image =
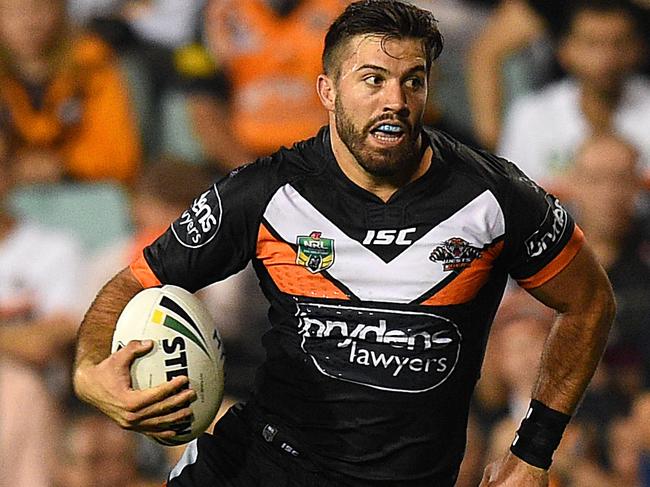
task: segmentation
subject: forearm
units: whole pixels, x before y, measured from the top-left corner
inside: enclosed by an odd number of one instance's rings
[[[470,101],[473,112],[476,135],[485,148],[494,150],[499,142],[501,129],[503,105],[503,64],[512,54],[524,48],[542,35],[544,29],[541,21],[525,0],[502,0],[481,34],[474,43],[469,54],[468,79]]]
[[[61,316],[53,316],[43,319],[22,323],[0,326],[0,355],[9,357],[18,361],[39,367],[45,366],[55,357],[60,354],[62,350],[74,340],[76,326],[69,318]]]
[[[476,135],[483,146],[493,151],[496,147],[499,139],[502,115],[502,77],[501,73],[502,67],[502,60],[500,54],[478,44],[473,49],[469,57],[468,75],[469,97],[473,115],[473,122]]]
[[[80,367],[86,364],[96,365],[109,356],[112,337],[118,317],[130,299],[143,288],[127,267],[119,273],[103,287],[88,310],[78,331],[75,364],[75,376]]]
[[[553,409],[568,414],[572,414],[581,398],[597,366],[605,347],[615,308],[608,286],[600,289],[599,294],[594,296],[590,308],[581,312],[571,311],[560,313],[547,339],[543,353],[538,378],[533,393],[533,398]]]

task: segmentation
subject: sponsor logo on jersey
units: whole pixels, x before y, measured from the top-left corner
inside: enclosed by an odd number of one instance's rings
[[[429,313],[302,303],[298,307],[299,333],[302,338],[301,347],[322,374],[334,378],[384,390],[412,393],[423,392],[437,387],[446,381],[455,369],[460,353],[461,335],[457,326],[449,319]]]
[[[184,246],[190,248],[199,248],[210,242],[217,234],[221,223],[222,211],[220,198],[215,185],[194,200],[190,208],[184,212],[172,225],[172,231],[177,240]]]
[[[447,240],[434,248],[429,257],[432,262],[442,262],[444,271],[458,271],[470,266],[475,259],[480,258],[482,254],[482,250],[469,244],[467,241],[459,237],[455,237]]]
[[[363,242],[364,245],[382,245],[386,246],[394,244],[396,245],[405,246],[411,245],[414,241],[409,238],[409,234],[417,232],[417,228],[416,227],[399,230],[368,230]]]
[[[297,242],[298,248],[297,250],[296,263],[307,268],[312,273],[318,273],[332,266],[334,262],[334,239],[321,238],[321,232],[314,231],[308,236],[297,236]]]
[[[547,211],[545,217],[538,230],[533,233],[525,242],[527,253],[529,257],[536,257],[542,254],[548,249],[554,246],[560,239],[566,230],[569,219],[566,211],[561,205],[558,199],[547,193],[546,198],[548,205]]]

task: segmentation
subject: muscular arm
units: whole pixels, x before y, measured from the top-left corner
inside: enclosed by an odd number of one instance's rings
[[[614,318],[615,306],[611,287],[603,269],[596,261],[591,249],[584,247],[567,268],[549,282],[531,291],[533,297],[558,311],[558,316],[547,339],[542,357],[539,375],[532,396],[553,409],[569,414],[573,413],[585,390],[596,368],[605,347],[610,327]]]
[[[185,420],[192,414],[188,404],[196,398],[195,392],[187,388],[188,377],[176,377],[171,381],[150,389],[138,390],[131,389],[130,367],[134,359],[149,352],[153,345],[151,341],[133,341],[117,352],[110,354],[112,336],[118,316],[130,299],[143,288],[128,268],[118,273],[100,292],[88,311],[79,330],[73,378],[75,392],[79,398],[95,406],[114,420],[122,427],[160,438],[172,438],[175,434],[172,428],[174,424]]]
[[[56,316],[49,316],[35,320],[8,325],[0,324],[0,354],[37,367],[46,367],[56,356],[61,356],[64,350],[73,342],[76,330],[76,323],[67,316],[58,315]]]
[[[596,368],[604,349],[615,311],[615,305],[612,290],[606,275],[589,248],[585,246],[565,269],[545,284],[530,291],[535,298],[556,310],[558,315],[545,343],[538,376],[533,392],[533,398],[553,409],[570,415],[574,412]],[[546,471],[526,463],[509,452],[501,459],[486,467],[481,487],[548,486],[548,476]]]
[[[78,331],[76,355],[75,360],[75,372],[86,363],[96,365],[109,356],[113,332],[119,315],[130,299],[143,289],[129,269],[123,269],[107,283],[97,296],[87,312]]]

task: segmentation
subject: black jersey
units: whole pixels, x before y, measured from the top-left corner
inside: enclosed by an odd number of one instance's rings
[[[317,136],[236,170],[207,190],[131,267],[143,285],[176,284],[193,292],[238,271],[252,260],[270,307],[271,328],[262,339],[268,356],[259,371],[254,396],[255,405],[289,430],[321,465],[353,479],[396,481],[395,485],[447,485],[456,475],[463,454],[470,397],[479,375],[487,337],[509,275],[530,289],[544,283],[565,267],[579,250],[583,236],[563,207],[509,162],[464,146],[445,134],[427,129],[424,134],[434,151],[431,167],[423,176],[397,191],[387,203],[351,182],[339,168],[331,149],[329,130],[324,127]]]

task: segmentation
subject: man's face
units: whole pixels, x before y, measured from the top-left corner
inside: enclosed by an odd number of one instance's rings
[[[30,58],[40,55],[49,48],[53,37],[59,27],[64,15],[63,2],[56,0],[0,0],[0,41],[18,58]]]
[[[592,142],[581,150],[576,160],[572,179],[573,183],[572,197],[579,210],[580,223],[589,228],[597,228],[602,235],[620,235],[627,226],[634,211],[635,201],[642,185],[637,173],[638,155],[632,148],[622,143],[608,138]]]
[[[336,92],[334,116],[337,131],[341,140],[366,172],[377,177],[390,177],[409,167],[415,166],[420,160],[420,134],[427,93],[427,75],[424,50],[421,41],[414,39],[386,39],[382,44],[382,38],[377,36],[358,36],[351,39],[343,51],[339,74],[336,80]]]
[[[640,61],[641,43],[639,37],[636,33],[633,21],[627,14],[620,12],[609,12],[583,11],[576,16],[571,29],[560,50],[560,59],[565,69],[581,81],[587,83],[597,89],[607,91],[618,89],[627,76],[637,68]]]

